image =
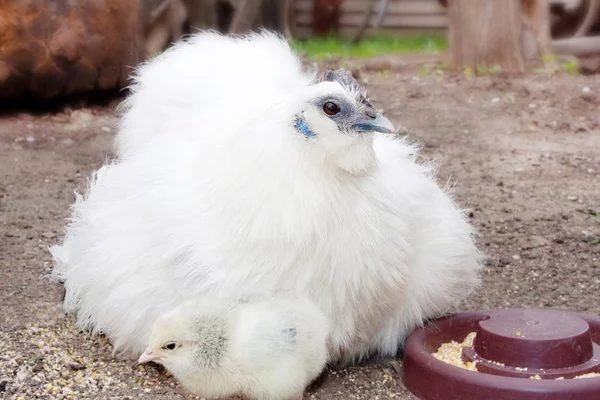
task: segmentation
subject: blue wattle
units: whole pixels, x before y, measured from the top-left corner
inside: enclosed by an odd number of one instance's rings
[[[296,124],[297,126],[306,137],[309,137],[316,136],[316,134],[310,130],[306,123],[303,120],[299,119]]]

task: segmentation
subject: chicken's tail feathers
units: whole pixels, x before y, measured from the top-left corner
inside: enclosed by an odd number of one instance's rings
[[[314,82],[314,74],[305,73],[300,60],[283,36],[270,31],[265,30],[242,35],[224,35],[215,31],[203,31],[179,41],[160,55],[139,65],[132,76],[129,88],[130,94],[116,109],[123,116],[115,139],[117,156],[127,158],[158,136],[166,134],[177,137],[180,130],[173,128],[173,121],[180,121],[200,127],[204,127],[215,122],[231,122],[231,110],[236,110],[236,119],[241,120],[255,114],[254,109],[263,110],[291,92],[308,86]],[[199,128],[196,135],[202,135],[207,129]]]
[[[54,267],[50,273],[45,277],[54,282],[63,283],[66,279],[66,274],[70,267],[71,263],[68,237],[65,237],[62,244],[56,244],[49,247],[48,250],[54,261]],[[83,193],[75,191],[75,202],[71,209],[72,213],[68,220],[71,225],[76,223],[78,219],[78,207],[84,203],[89,193],[94,186],[101,183],[106,173],[112,164],[106,163],[100,168],[92,173],[88,179]]]

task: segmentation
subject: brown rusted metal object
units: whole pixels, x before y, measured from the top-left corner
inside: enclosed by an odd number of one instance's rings
[[[335,33],[339,31],[339,24],[341,12],[341,7],[343,3],[343,0],[313,0],[313,19],[312,30],[314,35],[321,36],[325,36],[332,33]]]
[[[25,96],[45,98],[94,90],[118,89],[125,86],[132,68],[144,58],[143,16],[139,0],[0,0],[0,100]]]

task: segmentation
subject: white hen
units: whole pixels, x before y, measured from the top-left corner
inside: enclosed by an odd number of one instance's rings
[[[479,254],[474,244],[472,228],[446,192],[435,183],[432,170],[416,163],[417,149],[402,140],[377,132],[389,132],[393,127],[366,102],[357,86],[340,78],[322,82],[305,73],[284,40],[268,32],[233,39],[206,32],[181,43],[141,68],[133,94],[127,101],[123,125],[117,139],[118,160],[104,166],[92,180],[85,196],[78,197],[63,245],[51,249],[58,263],[53,276],[63,282],[66,290],[65,309],[76,314],[82,328],[105,333],[121,353],[137,359],[147,345],[153,321],[188,297],[214,293],[226,296],[248,290],[290,289],[310,297],[331,321],[332,329],[329,348],[333,360],[349,361],[376,353],[393,356],[407,335],[426,318],[438,317],[462,299],[478,284]]]
[[[269,295],[254,295],[237,301],[208,297],[202,297],[185,302],[161,317],[154,324],[148,347],[139,359],[140,363],[152,361],[161,364],[175,376],[185,389],[204,398],[221,398],[242,394],[248,399],[269,400],[301,400],[305,388],[321,373],[327,361],[328,320],[310,300],[287,293],[276,293]]]

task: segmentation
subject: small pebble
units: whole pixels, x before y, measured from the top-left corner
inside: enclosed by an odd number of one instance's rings
[[[588,87],[586,86],[582,88],[582,92],[585,93],[587,93],[591,91],[592,90]]]
[[[72,370],[77,371],[82,370],[87,368],[86,366],[80,363],[72,362],[74,363],[69,363],[69,366]]]
[[[511,257],[515,260],[519,260],[522,258],[518,255],[514,255]]]
[[[35,141],[35,138],[31,136],[28,136],[26,139],[27,142],[31,143]]]
[[[102,131],[106,133],[110,133],[112,130],[111,128],[107,126],[103,126],[101,129]]]
[[[89,111],[85,110],[77,110],[72,112],[71,117],[71,121],[74,122],[78,123],[82,122],[85,123],[89,122],[93,120],[93,116]]]
[[[578,200],[578,197],[573,195],[569,195],[567,198],[567,200],[572,201],[574,202]]]
[[[500,98],[496,97],[495,97],[492,99],[492,103],[496,103],[500,102]]]
[[[390,360],[388,364],[390,365],[395,372],[399,374],[400,373],[402,372],[402,369],[399,363],[395,360]]]

